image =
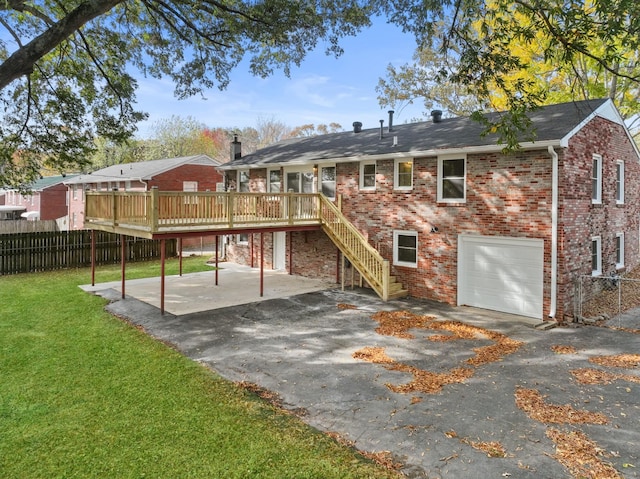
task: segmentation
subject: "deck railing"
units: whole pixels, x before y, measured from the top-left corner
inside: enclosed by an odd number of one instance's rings
[[[230,229],[240,227],[311,224],[320,224],[319,198],[317,194],[275,193],[201,192],[169,192],[153,190],[144,192],[119,191],[107,192],[86,192],[85,221],[86,226],[119,227],[123,229],[142,230],[151,233],[164,233],[178,230],[197,229]]]
[[[377,293],[385,300],[389,299],[390,289],[390,272],[389,263],[348,220],[333,203],[321,194],[215,192],[161,192],[155,188],[146,192],[87,192],[85,206],[85,224],[87,228],[102,229],[144,235],[200,230],[209,231],[259,227],[270,227],[318,224]]]

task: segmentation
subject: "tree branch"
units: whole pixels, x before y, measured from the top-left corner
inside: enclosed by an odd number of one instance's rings
[[[0,91],[19,77],[30,74],[33,70],[34,64],[88,22],[110,10],[125,0],[90,0],[82,3],[65,17],[27,44],[16,51],[0,65]],[[24,2],[13,0],[8,3],[24,6]]]

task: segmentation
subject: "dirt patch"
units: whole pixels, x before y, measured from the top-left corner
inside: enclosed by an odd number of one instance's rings
[[[589,361],[600,366],[621,368],[625,368],[629,369],[636,368],[640,365],[640,354],[618,354],[620,355],[602,356],[598,356],[590,358]]]
[[[408,330],[419,329],[435,331],[445,331],[449,333],[445,335],[441,334],[430,336],[429,340],[440,342],[458,340],[485,339],[493,340],[494,344],[473,349],[475,356],[464,361],[467,366],[477,367],[481,365],[501,360],[506,355],[511,354],[518,350],[522,342],[511,339],[504,334],[454,321],[438,321],[432,316],[422,316],[406,311],[377,312],[371,318],[380,324],[375,330],[378,334],[406,339],[412,339],[416,336]],[[352,354],[355,359],[364,360],[383,365],[388,370],[405,372],[411,374],[414,378],[408,383],[400,385],[385,384],[389,389],[395,392],[407,394],[417,392],[432,394],[440,392],[445,385],[464,382],[474,375],[474,369],[463,366],[453,368],[444,373],[437,373],[421,369],[395,361],[386,354],[383,348],[366,347]]]
[[[609,422],[608,418],[605,415],[584,410],[576,410],[570,405],[552,405],[546,403],[543,396],[535,389],[518,388],[515,393],[516,401],[516,405],[528,415],[532,419],[547,424],[594,424],[603,425]]]
[[[611,317],[618,314],[640,306],[640,268],[637,268],[621,276],[623,280],[618,282],[609,278],[594,278],[593,281],[604,281],[606,287],[594,297],[582,305],[582,316],[586,318],[598,318],[604,315]]]
[[[557,354],[576,354],[577,352],[576,348],[572,346],[560,345],[553,345],[552,347],[551,345],[551,350],[555,352]]]
[[[353,358],[363,360],[378,364],[386,364],[395,363],[395,360],[386,355],[385,348],[379,347],[366,347],[353,353],[352,356]]]
[[[586,385],[605,385],[613,383],[615,381],[619,380],[636,383],[640,383],[640,377],[631,375],[611,373],[596,369],[590,368],[584,368],[580,369],[577,369],[570,371],[578,383]]]
[[[358,307],[356,305],[343,303],[338,303],[337,305],[338,309],[358,309]]]
[[[574,477],[579,478],[618,479],[623,479],[612,465],[605,462],[602,458],[609,456],[595,442],[590,439],[583,433],[579,431],[564,432],[554,428],[549,428],[546,434],[556,444],[556,453],[554,457],[569,470]]]
[[[497,458],[503,458],[507,457],[507,453],[504,447],[501,443],[496,441],[486,442],[480,442],[464,440],[462,442],[469,445],[475,449],[482,451],[486,453],[488,457]]]

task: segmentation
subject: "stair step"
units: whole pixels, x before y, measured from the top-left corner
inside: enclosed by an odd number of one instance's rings
[[[388,298],[390,300],[402,298],[408,296],[409,294],[408,290],[402,289],[401,290],[390,292]]]

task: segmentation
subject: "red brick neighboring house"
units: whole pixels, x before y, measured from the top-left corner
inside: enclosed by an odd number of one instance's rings
[[[34,182],[29,188],[32,194],[23,194],[14,189],[6,190],[5,197],[6,206],[19,207],[23,209],[20,215],[24,218],[35,220],[58,220],[63,219],[67,214],[68,208],[67,188],[63,182],[71,180],[74,176],[59,175],[44,177]]]
[[[495,137],[481,135],[482,126],[468,118],[441,119],[437,113],[432,121],[368,129],[355,122],[353,131],[283,141],[245,156],[238,157],[223,166],[229,186],[240,191],[270,191],[321,192],[337,201],[345,215],[392,265],[392,270],[412,296],[518,314],[541,319],[554,318],[561,320],[574,313],[575,280],[581,275],[605,275],[622,273],[640,264],[640,153],[611,100],[593,100],[546,106],[531,114],[536,141],[521,140],[521,150],[504,154]],[[268,237],[266,257],[274,268],[291,267],[295,274],[335,278],[339,252],[322,231]],[[249,261],[251,236],[238,236],[227,252],[231,260]],[[288,265],[290,247],[294,264]]]
[[[64,182],[69,191],[69,207],[70,229],[84,229],[84,213],[85,191],[111,191],[115,189],[126,191],[147,191],[156,186],[160,191],[215,191],[223,181],[222,175],[218,170],[219,162],[205,155],[196,155],[192,156],[122,164],[110,166],[90,173],[77,176]]]

